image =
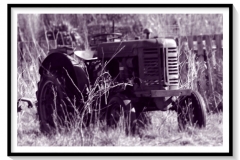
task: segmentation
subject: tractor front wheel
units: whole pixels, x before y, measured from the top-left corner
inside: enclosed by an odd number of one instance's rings
[[[117,96],[117,95],[110,98],[110,99],[107,106],[108,106],[107,113],[107,125],[110,127],[116,128],[118,126],[123,126],[127,134],[129,133],[133,133],[134,131],[134,123],[136,119],[136,116],[135,109],[130,100],[124,100],[121,96]]]
[[[188,96],[179,97],[178,108],[177,106],[178,119],[179,129],[181,130],[185,130],[187,125],[194,126],[201,128],[206,127],[206,106],[204,101],[202,97],[198,92],[192,91],[192,95]]]

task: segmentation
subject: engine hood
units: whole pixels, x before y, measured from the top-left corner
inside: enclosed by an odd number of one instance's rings
[[[105,56],[111,56],[115,54],[116,54],[117,57],[122,56],[133,56],[136,54],[133,54],[135,49],[142,48],[149,48],[168,47],[177,47],[176,43],[174,39],[166,38],[158,38],[154,39],[150,39],[134,40],[129,41],[113,42],[108,42],[99,44],[96,48],[99,57]]]

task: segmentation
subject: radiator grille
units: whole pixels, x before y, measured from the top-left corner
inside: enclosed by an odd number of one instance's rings
[[[167,48],[166,59],[166,67],[167,77],[166,82],[168,82],[168,84],[173,85],[178,85],[179,81],[179,74],[178,61],[177,52],[177,48]]]
[[[147,48],[143,49],[143,74],[144,78],[143,81],[146,86],[150,86],[154,87],[155,86],[159,86],[160,82],[159,79],[163,76],[159,74],[164,74],[164,81],[162,78],[161,82],[165,81],[166,86],[167,85],[178,85],[179,83],[179,74],[178,61],[177,48],[164,48],[166,49],[160,48]],[[164,67],[164,73],[160,73],[160,68],[161,68]]]
[[[144,49],[143,50],[143,54],[144,72],[144,84],[147,86],[159,85],[159,53],[158,48],[146,48]]]

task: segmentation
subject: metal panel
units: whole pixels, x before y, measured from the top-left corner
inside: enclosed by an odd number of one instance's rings
[[[191,95],[192,90],[188,89],[186,90],[151,90],[151,97],[165,97],[176,96],[187,95]]]
[[[136,97],[151,97],[155,98],[160,97],[167,97],[176,96],[191,95],[192,91],[191,89],[173,90],[157,90],[151,89],[153,90],[145,91],[136,91],[135,93]]]

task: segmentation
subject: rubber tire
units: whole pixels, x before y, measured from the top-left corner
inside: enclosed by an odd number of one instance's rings
[[[199,127],[197,128],[202,128],[206,127],[206,105],[202,97],[198,92],[194,91],[192,91],[191,96],[189,96],[183,97],[183,98],[179,103],[178,110],[177,108],[178,118],[178,124],[179,128],[181,131],[185,130],[187,125],[194,126]],[[183,113],[184,109],[186,109],[183,103],[189,98],[191,101],[192,102],[187,105],[189,106],[187,112]]]
[[[60,83],[54,75],[49,74],[45,74],[43,75],[42,75],[40,80],[38,83],[38,91],[36,92],[36,96],[38,101],[38,105],[37,109],[39,117],[40,125],[40,131],[43,133],[50,133],[53,128],[55,128],[55,125],[54,125],[51,111],[48,110],[48,113],[45,112],[47,112],[45,106],[41,103],[43,103],[42,100],[45,93],[45,86],[46,88],[48,84],[50,84],[54,85],[55,90],[57,94],[56,99],[56,110],[57,108],[59,118],[63,118],[64,117],[63,112],[61,112],[60,104],[62,104],[60,100],[64,100],[64,94],[63,96],[64,91],[63,88]]]
[[[120,121],[120,116],[124,116],[124,123],[126,134],[130,134],[129,133],[133,134],[135,130],[134,123],[136,120],[136,115],[135,108],[132,106],[131,108],[125,105],[123,100],[124,99],[120,97],[122,96],[114,96],[109,100],[108,104],[107,113],[107,123],[108,127],[116,128],[118,125],[119,119]],[[113,110],[114,112],[117,108],[119,112],[119,118],[114,120],[112,120],[113,118],[112,119]],[[111,105],[114,104],[115,102],[115,105]],[[124,113],[120,112],[123,111]],[[113,122],[114,121],[116,122]]]

